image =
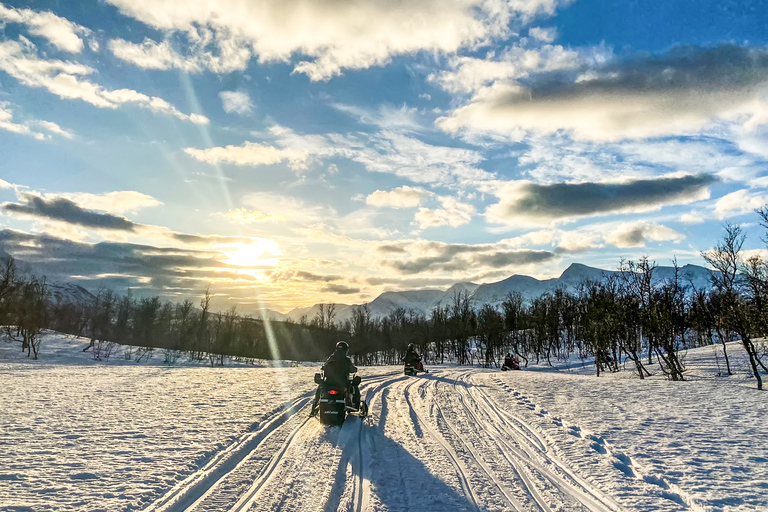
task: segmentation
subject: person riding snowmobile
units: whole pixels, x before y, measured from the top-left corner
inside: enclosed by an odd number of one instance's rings
[[[349,374],[357,372],[357,368],[348,356],[349,344],[344,341],[340,341],[336,344],[334,352],[329,357],[322,367],[325,382],[338,385],[344,387],[350,387],[352,392],[352,402],[355,406],[359,406],[360,402],[360,394],[359,385],[354,381],[349,378]],[[318,386],[309,416],[313,416],[317,414],[321,390],[322,387]]]
[[[411,364],[415,365],[418,371],[429,372],[424,368],[420,355],[416,351],[413,343],[409,343],[403,360],[405,364]]]
[[[513,370],[519,370],[520,368],[519,363],[516,357],[510,352],[505,356],[503,365],[502,370],[508,369]]]

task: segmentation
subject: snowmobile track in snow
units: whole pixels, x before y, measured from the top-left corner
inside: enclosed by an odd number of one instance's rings
[[[370,407],[368,418],[349,417],[341,428],[324,426],[305,415],[313,393],[305,393],[261,421],[256,430],[244,433],[212,456],[208,462],[146,508],[143,512],[242,512],[258,510],[312,510],[356,512],[371,510],[407,510],[420,500],[414,495],[424,477],[434,488],[449,494],[447,510],[499,510],[555,512],[560,511],[616,512],[623,508],[587,481],[556,455],[555,445],[511,410],[500,408],[467,369],[445,369],[416,378],[393,372],[365,379],[360,389]],[[432,467],[422,467],[418,457],[434,461]],[[394,465],[380,473],[382,459]],[[401,490],[397,500],[391,494],[393,485]],[[501,388],[509,388],[497,380]]]

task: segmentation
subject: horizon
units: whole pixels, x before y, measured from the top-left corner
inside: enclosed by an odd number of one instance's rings
[[[609,271],[625,259],[707,266],[700,255],[720,240],[725,222],[740,225],[747,236],[744,254],[767,254],[757,210],[768,202],[768,12],[739,2],[681,0],[658,6],[578,0],[363,2],[338,10],[316,1],[254,8],[227,0],[214,5],[120,0],[0,2],[0,181],[0,249],[54,280],[177,301],[201,296],[209,286],[217,308],[287,311],[320,303],[363,304],[390,290],[446,289],[461,282],[489,284],[517,275],[552,280],[576,263]]]

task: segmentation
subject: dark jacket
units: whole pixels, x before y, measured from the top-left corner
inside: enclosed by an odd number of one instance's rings
[[[408,349],[405,354],[404,359],[403,359],[405,363],[409,363],[413,364],[417,363],[421,361],[421,358],[417,352],[413,349]]]
[[[349,381],[349,374],[357,371],[357,367],[352,362],[350,358],[341,350],[335,350],[327,360],[322,369],[324,373],[326,381],[342,385],[346,385]]]

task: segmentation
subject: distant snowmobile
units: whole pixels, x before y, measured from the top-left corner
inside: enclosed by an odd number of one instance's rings
[[[521,369],[517,358],[510,353],[508,353],[504,360],[504,363],[501,368],[502,371],[515,370],[519,370]]]
[[[358,393],[353,393],[351,389],[357,389],[361,381],[360,377],[355,375],[349,384],[345,386],[337,382],[331,382],[326,379],[323,372],[315,374],[314,381],[319,385],[320,393],[319,406],[317,410],[319,422],[328,425],[342,425],[347,415],[356,415],[362,418],[368,414],[368,407],[366,402],[362,400]]]

